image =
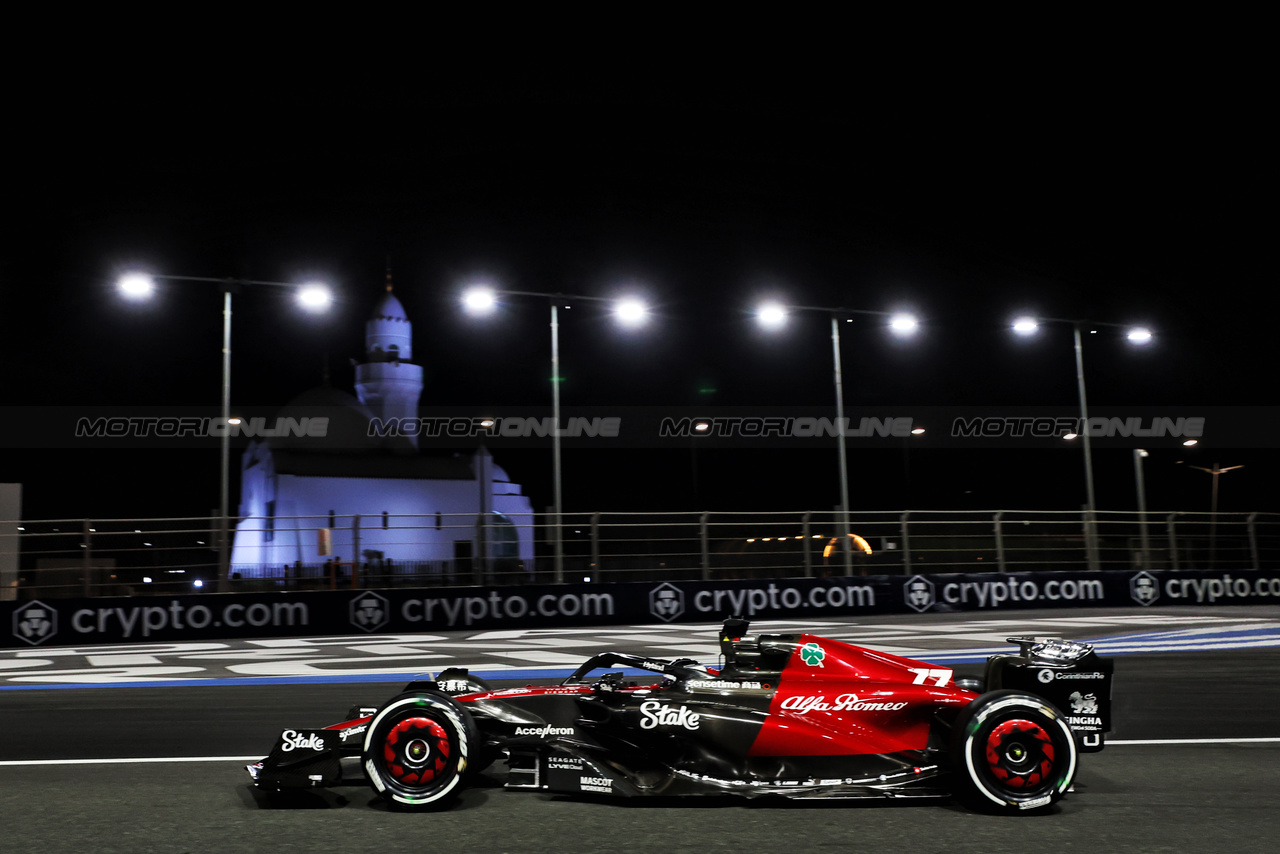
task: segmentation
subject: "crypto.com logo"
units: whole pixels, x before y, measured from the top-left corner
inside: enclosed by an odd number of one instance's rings
[[[12,614],[14,636],[32,645],[38,645],[57,634],[57,610],[34,599],[17,609]]]
[[[372,592],[366,592],[350,601],[350,622],[355,626],[367,632],[374,632],[386,625],[389,621],[390,606],[388,600],[379,594]]]
[[[1130,582],[1131,597],[1140,605],[1145,607],[1154,603],[1160,596],[1159,586],[1157,580],[1147,572],[1143,571],[1131,577]]]
[[[664,583],[650,590],[650,611],[653,616],[668,623],[684,613],[685,607],[683,591],[669,583]]]
[[[924,612],[933,606],[936,600],[936,596],[934,583],[929,579],[920,575],[916,575],[906,581],[904,585],[904,600],[907,605],[917,612]]]

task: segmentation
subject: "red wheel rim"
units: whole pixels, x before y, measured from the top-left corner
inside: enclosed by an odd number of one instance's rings
[[[412,717],[398,722],[388,733],[384,742],[383,755],[389,775],[405,785],[422,785],[430,782],[446,769],[450,753],[450,746],[447,732],[439,723],[427,717]]]
[[[1013,789],[1029,789],[1041,785],[1052,771],[1055,754],[1054,746],[1048,733],[1041,725],[1025,719],[1011,719],[997,725],[987,737],[985,755],[987,766],[993,777],[1003,785]]]

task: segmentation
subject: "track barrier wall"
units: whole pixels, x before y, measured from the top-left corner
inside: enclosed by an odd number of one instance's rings
[[[558,526],[550,513],[484,521],[473,514],[392,515],[372,514],[231,519],[234,535],[227,565],[219,564],[220,518],[0,520],[0,601],[133,596],[162,597],[209,592],[306,592],[331,590],[555,584],[800,579],[980,572],[1217,570],[1223,572],[1280,570],[1280,514],[1098,511],[850,511],[846,536],[843,515],[833,510],[787,512],[565,513]]]
[[[1280,604],[1280,571],[1106,570],[1054,572],[934,574],[704,581],[678,581],[474,587],[449,587],[76,598],[0,602],[0,647],[23,648],[222,639],[429,633],[450,630],[489,630],[677,622],[718,622],[728,615],[742,615],[756,621],[938,612],[973,612],[1044,608],[1243,605]]]

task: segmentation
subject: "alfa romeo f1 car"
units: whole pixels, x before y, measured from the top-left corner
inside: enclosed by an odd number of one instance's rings
[[[343,784],[342,757],[358,758],[364,777],[392,809],[431,810],[446,807],[476,774],[500,759],[508,766],[505,788],[553,793],[623,796],[737,795],[800,798],[918,798],[955,796],[980,809],[1019,811],[1046,807],[1063,797],[1073,785],[1079,753],[1101,750],[1110,727],[1111,661],[1099,658],[1089,645],[1057,639],[1011,638],[1020,650],[988,658],[983,679],[955,679],[951,669],[807,634],[749,634],[746,620],[728,619],[720,632],[721,667],[612,652],[592,656],[559,685],[495,690],[463,669],[451,669],[411,684],[379,707],[354,707],[343,722],[319,729],[286,729],[267,758],[247,767],[257,787],[269,792]]]

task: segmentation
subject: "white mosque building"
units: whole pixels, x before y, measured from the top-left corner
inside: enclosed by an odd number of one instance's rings
[[[353,563],[364,584],[486,583],[496,579],[510,581],[534,570],[533,513],[530,501],[483,447],[468,453],[425,454],[411,439],[371,436],[371,420],[416,417],[423,386],[423,367],[413,362],[412,327],[389,279],[366,327],[364,359],[356,367],[355,397],[327,385],[304,393],[285,406],[278,419],[328,418],[324,437],[288,435],[253,439],[242,457],[240,502],[230,567],[241,579],[318,578],[327,571],[326,562],[333,561],[347,579]]]

